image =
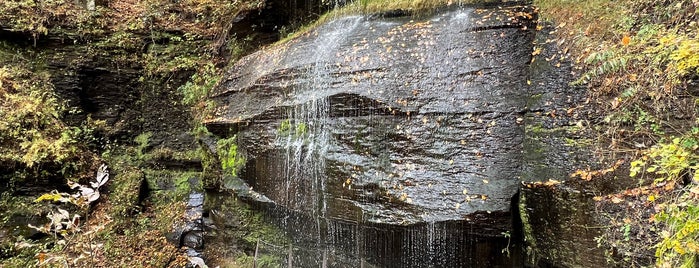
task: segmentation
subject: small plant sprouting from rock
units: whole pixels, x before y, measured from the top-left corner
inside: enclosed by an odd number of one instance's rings
[[[506,254],[509,259],[510,255],[510,251],[509,249],[511,241],[511,235],[510,231],[506,231],[501,233],[504,237],[508,239],[508,241],[507,246],[503,249],[500,251],[505,254]]]
[[[292,123],[290,119],[286,119],[286,120],[281,121],[280,125],[278,129],[278,134],[283,135],[288,135],[292,134],[297,137],[305,135],[308,131],[308,126],[305,122]]]
[[[234,137],[218,140],[217,145],[218,157],[221,163],[223,170],[227,173],[235,177],[240,169],[242,168],[246,161],[244,157],[238,152],[238,148],[235,142],[236,138],[234,135]]]

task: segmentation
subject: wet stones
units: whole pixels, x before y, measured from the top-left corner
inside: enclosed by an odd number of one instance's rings
[[[179,247],[187,247],[189,256],[200,256],[199,250],[203,249],[204,245],[204,216],[203,218],[204,193],[192,192],[189,196],[184,217],[185,218],[184,222],[174,227],[172,232],[168,236],[169,241]]]

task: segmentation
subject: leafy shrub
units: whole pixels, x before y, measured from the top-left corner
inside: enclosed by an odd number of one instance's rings
[[[663,240],[658,244],[656,249],[657,265],[660,267],[675,267],[692,268],[698,266],[697,259],[699,256],[699,206],[695,200],[688,199],[689,196],[685,196],[683,202],[672,203],[666,210],[656,215],[656,221],[662,222],[667,226],[665,231],[661,233]]]
[[[239,154],[237,144],[235,143],[236,137],[233,137],[219,140],[217,143],[218,156],[224,171],[233,176],[237,176],[237,172],[242,168],[246,161],[244,157]]]
[[[690,74],[699,75],[699,42],[695,38],[690,40],[681,40],[678,45],[676,50],[672,53],[671,58],[675,62],[677,70],[680,75],[686,75]]]
[[[0,66],[0,115],[3,119],[0,123],[0,166],[11,166],[20,165],[38,172],[41,165],[46,164],[52,164],[63,167],[60,171],[64,175],[69,175],[84,168],[80,167],[89,164],[90,160],[86,158],[85,147],[81,145],[81,137],[86,133],[82,129],[74,127],[68,127],[60,120],[60,116],[64,111],[63,105],[56,99],[48,73],[32,72],[20,66]]]
[[[668,181],[675,181],[680,179],[687,174],[693,174],[699,167],[699,156],[694,153],[699,147],[699,145],[694,138],[674,138],[671,143],[663,144],[658,145],[649,150],[644,158],[631,162],[630,176],[634,178],[638,174],[643,171],[653,174],[657,176],[654,182],[658,183]]]
[[[220,77],[214,65],[210,63],[202,68],[200,72],[194,74],[186,84],[182,85],[179,89],[183,95],[183,104],[191,106],[205,99],[208,95],[208,94],[219,81]]]
[[[699,206],[697,199],[699,195],[699,158],[697,151],[699,144],[693,135],[692,135],[687,137],[675,138],[670,143],[662,143],[650,149],[643,158],[632,162],[630,174],[633,177],[643,173],[656,176],[654,183],[658,185],[675,183],[691,175],[692,179],[688,191],[684,190],[678,198],[659,206],[665,210],[655,215],[655,221],[664,225],[661,234],[662,241],[658,244],[656,249],[657,265],[661,267],[696,267],[696,261],[699,255]]]

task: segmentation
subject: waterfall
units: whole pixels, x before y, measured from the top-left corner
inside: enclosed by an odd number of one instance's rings
[[[507,18],[521,9],[515,6],[508,8],[453,8],[428,18],[388,15],[339,17],[270,50],[246,57],[238,66],[221,98],[228,109],[224,119],[246,118],[250,123],[240,129],[241,145],[254,155],[242,177],[273,202],[269,216],[292,237],[294,264],[303,263],[307,266],[357,267],[365,263],[388,267],[438,267],[505,266],[518,262],[518,256],[504,257],[500,251],[508,242],[501,233],[511,229],[510,202],[518,188],[519,158],[521,154],[521,127],[515,119],[527,103],[526,68],[531,59],[531,30],[524,30]]]
[[[283,130],[280,134],[278,142],[285,151],[286,157],[285,182],[288,205],[302,206],[311,213],[316,222],[317,238],[324,243],[327,236],[331,238],[332,234],[328,234],[326,188],[326,160],[325,156],[330,142],[330,133],[327,127],[330,111],[330,104],[327,93],[332,84],[331,70],[328,59],[334,56],[338,47],[343,41],[362,22],[362,17],[357,16],[337,20],[330,23],[328,30],[318,36],[311,46],[315,53],[312,63],[307,69],[305,75],[308,82],[293,89],[298,103],[288,110],[285,121],[281,121]],[[307,187],[306,189],[291,189],[291,185],[296,185],[300,188]]]

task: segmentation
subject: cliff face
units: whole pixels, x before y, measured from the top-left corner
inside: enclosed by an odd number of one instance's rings
[[[476,212],[509,212],[510,200],[516,193],[522,128],[515,119],[526,114],[526,100],[529,94],[526,82],[533,34],[531,21],[507,15],[526,12],[521,6],[491,12],[493,19],[485,18],[470,9],[445,12],[435,17],[414,21],[406,17],[375,19],[358,16],[337,19],[285,44],[260,51],[238,62],[211,94],[216,103],[216,117],[206,121],[212,130],[237,129],[239,150],[247,152],[248,166],[242,176],[276,202],[293,210],[311,210],[314,198],[326,199],[328,212],[334,217],[355,221],[368,221],[409,224],[416,222],[458,220]],[[495,234],[508,230],[510,225],[495,219],[488,223]],[[320,186],[327,192],[312,192]],[[362,211],[363,218],[356,219],[357,211]]]
[[[348,252],[355,250],[363,263],[446,266],[449,261],[463,265],[528,263],[532,266],[603,266],[613,259],[616,265],[648,266],[658,253],[667,267],[696,262],[696,234],[662,237],[682,230],[674,223],[695,221],[697,182],[697,114],[697,0],[684,0],[592,1],[539,0],[534,3],[559,24],[533,24],[537,12],[517,1],[490,1],[467,12],[453,10],[421,17],[404,7],[421,9],[471,1],[354,1],[354,13],[399,9],[373,15],[328,19],[324,25],[234,62],[263,45],[275,42],[329,9],[352,1],[288,0],[215,1],[211,0],[13,0],[0,3],[0,266],[21,267],[40,263],[90,267],[182,266],[209,242],[221,244],[203,249],[222,266],[247,263],[244,252],[254,252],[256,241],[287,241],[259,216],[224,188],[235,188],[241,196],[265,202],[263,207],[301,241],[322,240]],[[62,201],[78,191],[68,188],[68,181],[88,185],[104,162],[112,174],[98,201],[89,206]],[[509,217],[522,219],[525,244],[508,245],[517,241],[519,222]],[[299,256],[314,262],[327,258],[327,250],[315,250],[316,256]],[[599,142],[606,149],[594,156],[583,148]],[[630,161],[641,177],[627,176]],[[502,258],[504,247],[513,248],[513,258]],[[452,259],[436,258],[435,252],[450,252]],[[568,84],[576,78],[591,91]],[[49,233],[27,227],[31,225],[49,227]],[[598,132],[599,140],[587,139],[591,132]],[[244,256],[234,262],[224,256]],[[661,245],[655,254],[647,249]],[[466,244],[480,244],[472,251]],[[279,259],[278,251],[267,256]]]
[[[569,85],[574,71],[565,53],[548,40],[550,28],[535,24],[535,10],[515,3],[509,6],[446,9],[436,15],[414,18],[400,12],[371,16],[339,16],[297,37],[246,56],[231,67],[209,96],[216,106],[205,124],[212,132],[236,137],[238,149],[248,161],[238,176],[251,186],[245,189],[270,208],[269,216],[311,252],[338,249],[328,260],[341,259],[360,266],[359,258],[384,267],[405,267],[516,266],[528,263],[533,266],[602,266],[606,263],[594,240],[598,233],[579,226],[593,226],[597,219],[590,211],[592,197],[578,189],[557,192],[551,188],[576,184],[568,175],[581,166],[591,165],[585,130],[578,126],[586,116],[575,107],[584,100],[584,90]],[[505,237],[520,235],[518,216],[525,217],[527,253],[515,237],[512,257],[495,248],[509,248]],[[318,254],[317,264],[325,262],[325,254]],[[585,255],[576,254],[576,247],[587,249]],[[521,200],[521,211],[512,208]]]
[[[73,258],[78,266],[94,267],[97,262],[111,267],[148,263],[157,267],[182,261],[177,243],[167,244],[165,234],[186,208],[180,204],[189,191],[202,188],[202,162],[207,156],[199,152],[194,132],[198,110],[202,109],[201,96],[181,88],[188,80],[197,86],[205,83],[191,77],[208,69],[207,79],[215,79],[217,68],[262,44],[276,41],[281,33],[279,27],[303,23],[326,8],[318,1],[306,1],[292,9],[284,9],[287,1],[140,1],[89,1],[52,0],[48,1],[0,1],[0,114],[3,119],[0,128],[0,267]],[[66,185],[67,180],[87,184],[101,163],[108,163],[112,180],[103,188],[102,197],[86,214],[79,206],[58,202],[54,204],[33,202],[39,196],[56,190],[60,193],[75,193]],[[41,249],[56,242],[26,225],[43,226],[55,205],[83,218],[86,225],[57,235],[59,242],[70,238],[77,243],[66,246],[62,254],[54,254]],[[93,259],[88,261],[81,257],[81,247],[94,247]],[[105,235],[97,240],[80,235],[91,230]],[[34,247],[19,248],[14,245],[26,240]],[[154,257],[155,252],[163,252],[162,257]],[[96,244],[111,247],[97,249]]]

